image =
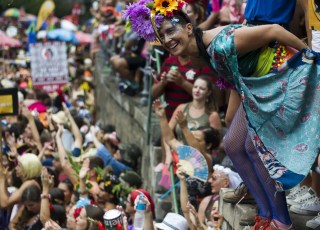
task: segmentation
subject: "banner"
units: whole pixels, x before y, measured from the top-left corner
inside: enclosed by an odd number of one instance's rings
[[[41,27],[44,22],[50,15],[54,10],[55,9],[55,5],[53,1],[49,0],[46,0],[41,6],[39,11],[37,20],[36,31],[38,31]]]
[[[46,43],[41,43],[31,44],[30,47],[31,63],[32,83],[34,87],[39,88],[48,92],[53,92],[60,88],[68,82],[68,71],[67,52],[65,43],[61,42],[50,42]]]
[[[18,89],[16,88],[8,88],[4,89],[0,89],[0,116],[18,115]]]
[[[320,0],[308,0],[308,4],[309,22],[309,28],[313,30],[320,30]]]

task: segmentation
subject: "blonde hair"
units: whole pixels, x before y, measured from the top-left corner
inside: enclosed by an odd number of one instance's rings
[[[42,165],[38,157],[34,154],[28,153],[26,153],[21,156],[18,157],[18,162],[21,168],[23,178],[26,180],[32,179],[40,176],[41,174]]]

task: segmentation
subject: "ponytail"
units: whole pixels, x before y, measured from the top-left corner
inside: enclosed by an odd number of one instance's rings
[[[203,33],[202,29],[198,28],[194,28],[194,31],[193,31],[195,38],[197,46],[199,50],[199,56],[203,58],[211,69],[213,69],[213,68],[210,61],[211,57],[209,55],[206,50],[206,48],[204,44],[202,39],[203,35]]]

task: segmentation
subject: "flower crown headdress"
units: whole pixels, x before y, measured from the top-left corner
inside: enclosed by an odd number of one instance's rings
[[[129,20],[129,24],[134,32],[135,32],[141,37],[148,41],[156,41],[157,37],[160,41],[157,30],[160,26],[164,19],[164,17],[173,17],[174,13],[182,10],[185,3],[183,0],[140,0],[139,2],[132,4],[128,5],[126,10],[123,11],[123,19]]]

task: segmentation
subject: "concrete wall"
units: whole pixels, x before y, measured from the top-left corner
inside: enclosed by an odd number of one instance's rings
[[[141,172],[144,182],[144,187],[153,193],[156,182],[153,168],[159,161],[160,156],[159,151],[155,151],[152,145],[153,140],[159,136],[159,127],[157,118],[153,115],[152,122],[150,128],[151,133],[150,136],[151,144],[147,145],[147,117],[148,111],[147,107],[142,107],[140,104],[140,97],[129,97],[120,93],[117,84],[117,79],[109,73],[103,73],[103,69],[105,69],[105,64],[102,60],[104,59],[98,56],[95,67],[96,101],[96,118],[106,124],[111,124],[115,125],[117,134],[121,138],[121,142],[126,143],[135,143],[142,149],[143,155],[141,163]]]

